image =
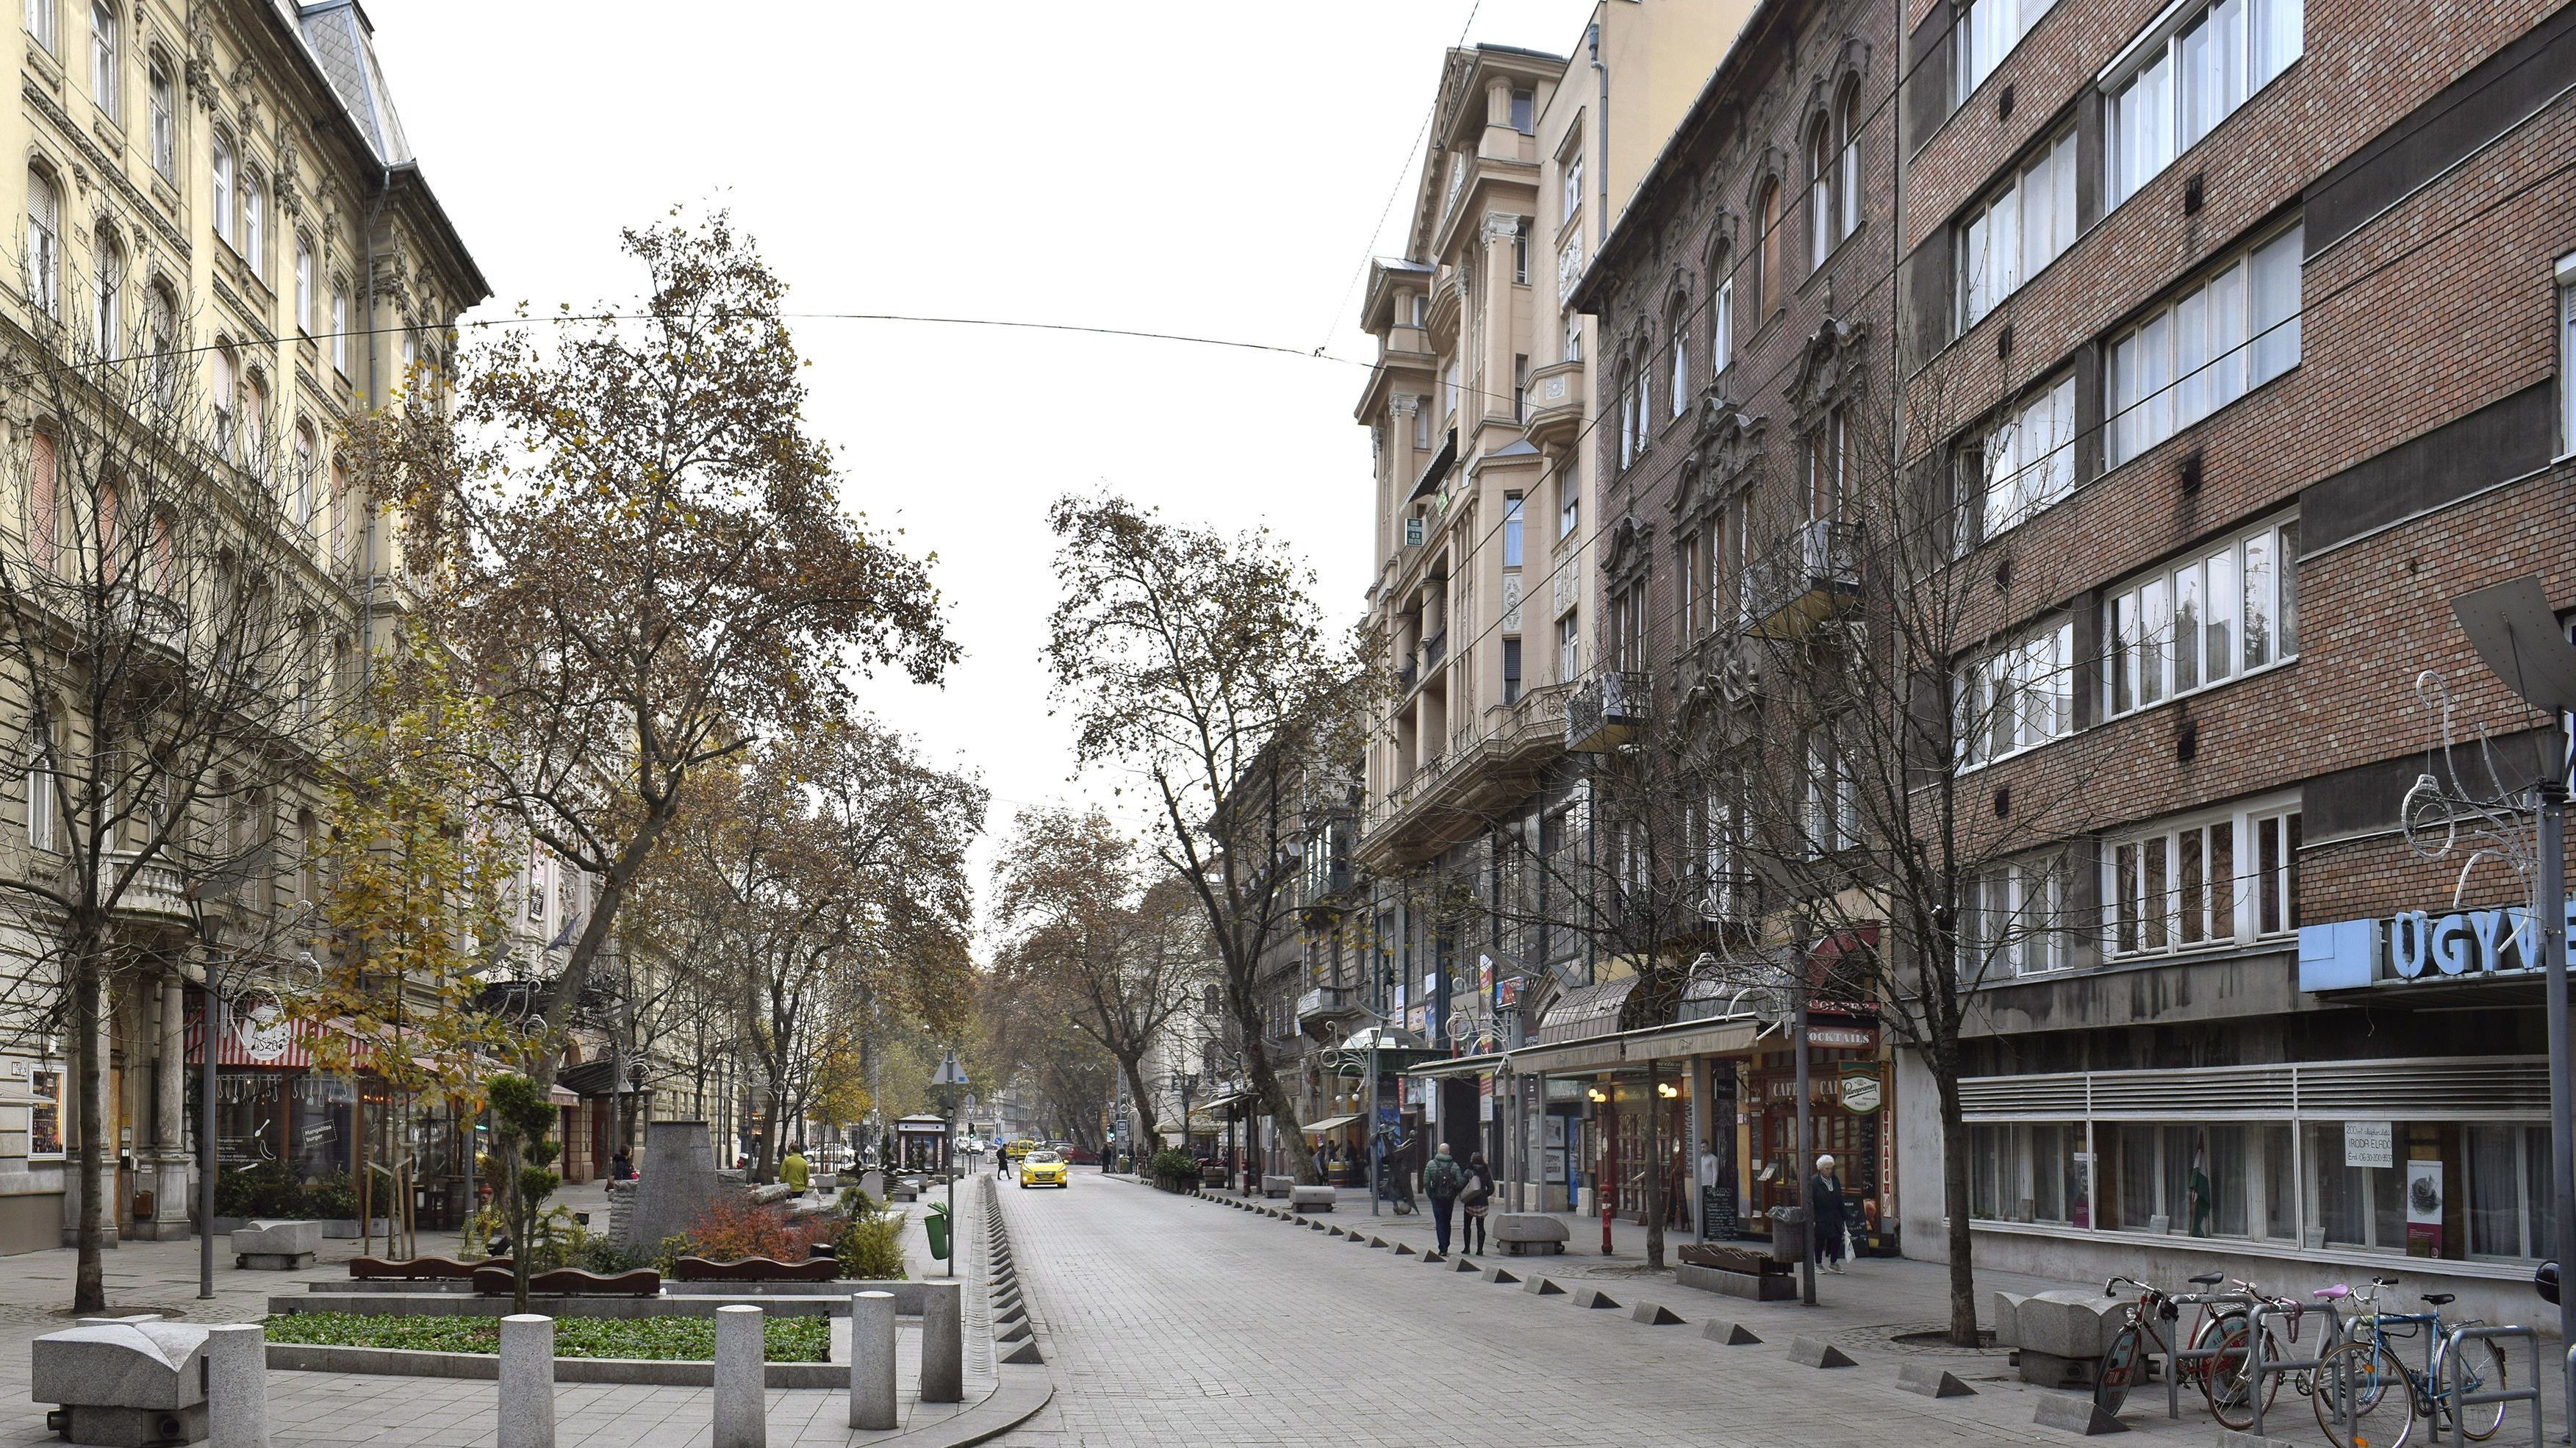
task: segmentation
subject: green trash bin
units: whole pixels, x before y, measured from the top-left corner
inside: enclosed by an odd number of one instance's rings
[[[950,1219],[948,1207],[944,1204],[933,1204],[923,1220],[931,1256],[945,1261],[950,1255]]]

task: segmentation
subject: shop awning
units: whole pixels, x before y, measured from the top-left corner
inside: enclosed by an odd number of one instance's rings
[[[1520,1074],[1574,1074],[1615,1069],[1648,1061],[1740,1052],[1751,1049],[1761,1028],[1749,1018],[1717,1021],[1697,1021],[1612,1034],[1563,1044],[1528,1047],[1508,1054],[1512,1070]]]
[[[1328,1117],[1318,1121],[1303,1124],[1299,1129],[1302,1134],[1321,1134],[1340,1129],[1358,1120],[1359,1116],[1354,1113]]]
[[[1403,1073],[1411,1078],[1436,1079],[1492,1074],[1510,1058],[1507,1052],[1487,1052],[1481,1054],[1418,1065]]]
[[[1614,1031],[1622,1005],[1640,978],[1632,975],[1569,989],[1543,1015],[1537,1037],[1539,1044],[1548,1045],[1600,1037]]]
[[[578,1107],[583,1099],[580,1095],[559,1085],[549,1085],[549,1102],[559,1107]]]

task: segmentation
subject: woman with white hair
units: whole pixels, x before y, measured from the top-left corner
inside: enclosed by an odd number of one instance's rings
[[[1828,1153],[1816,1157],[1815,1170],[1808,1182],[1808,1211],[1811,1251],[1823,1270],[1838,1274],[1843,1272],[1845,1232],[1845,1201],[1843,1187],[1837,1174],[1835,1158]]]

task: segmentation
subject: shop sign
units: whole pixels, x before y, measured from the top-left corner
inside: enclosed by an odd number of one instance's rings
[[[2344,1126],[2344,1165],[2348,1168],[2391,1168],[2394,1164],[2394,1144],[2393,1123],[2386,1121],[2371,1122],[2346,1122]]]
[[[1878,1044],[1878,1033],[1876,1027],[1816,1024],[1811,1021],[1807,1031],[1810,1048],[1831,1048],[1874,1049]]]
[[[2394,983],[2476,976],[2521,974],[2539,968],[2538,926],[2527,907],[2514,907],[2436,914],[2421,910],[2401,912],[2394,916],[2305,926],[2299,932],[2299,980],[2302,991],[2316,992]],[[2572,934],[2576,936],[2576,898],[2565,906]]]
[[[1840,1102],[1845,1109],[1856,1114],[1868,1114],[1877,1111],[1882,1101],[1882,1083],[1875,1070],[1847,1071],[1840,1080]]]
[[[1495,1120],[1494,1082],[1490,1076],[1479,1077],[1479,1122],[1490,1123]]]

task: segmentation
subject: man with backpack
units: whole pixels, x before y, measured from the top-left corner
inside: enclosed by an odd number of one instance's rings
[[[1436,1248],[1427,1261],[1445,1261],[1451,1243],[1452,1215],[1456,1202],[1467,1183],[1466,1172],[1452,1156],[1450,1146],[1444,1142],[1422,1173],[1423,1192],[1430,1199],[1435,1225]]]

